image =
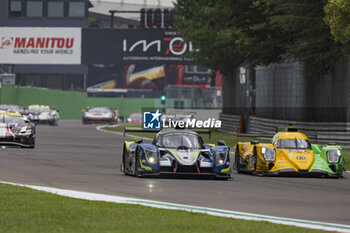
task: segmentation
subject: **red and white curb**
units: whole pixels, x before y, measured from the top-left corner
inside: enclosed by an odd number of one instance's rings
[[[94,201],[103,201],[115,203],[130,204],[134,204],[164,209],[181,210],[189,212],[201,213],[216,216],[223,217],[246,220],[260,221],[264,221],[278,224],[294,226],[313,229],[336,232],[345,232],[350,233],[350,225],[345,225],[323,222],[305,220],[279,217],[255,214],[235,211],[218,209],[187,205],[178,204],[165,202],[161,202],[143,199],[132,198],[109,195],[94,193],[77,191],[54,188],[39,186],[29,185],[0,181],[0,183],[24,187],[68,197]]]

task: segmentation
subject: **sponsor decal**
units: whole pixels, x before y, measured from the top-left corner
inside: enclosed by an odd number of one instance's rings
[[[300,155],[295,157],[297,158],[295,159],[300,160],[305,160],[306,158],[306,156]]]

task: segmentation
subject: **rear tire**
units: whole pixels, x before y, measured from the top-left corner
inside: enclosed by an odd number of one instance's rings
[[[253,174],[256,175],[262,175],[260,172],[260,174],[256,172],[257,168],[257,158],[258,160],[257,155],[256,148],[255,146],[253,150],[254,154],[254,161],[255,159],[253,166]]]
[[[240,157],[239,150],[238,146],[237,146],[235,154],[235,167],[238,174],[241,174],[242,173],[240,161]]]

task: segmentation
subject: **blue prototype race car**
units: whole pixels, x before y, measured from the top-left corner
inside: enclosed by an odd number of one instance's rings
[[[141,177],[146,176],[166,174],[170,175],[204,175],[218,178],[227,179],[231,178],[230,149],[223,141],[219,141],[218,145],[208,144],[204,143],[199,133],[211,133],[205,130],[197,131],[186,129],[164,129],[160,131],[154,130],[130,129],[124,128],[124,132],[158,132],[154,138],[152,143],[144,143],[143,140],[127,141],[124,144],[121,170],[124,174],[137,176]]]

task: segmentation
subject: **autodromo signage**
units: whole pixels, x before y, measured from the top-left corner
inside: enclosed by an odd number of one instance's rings
[[[177,31],[169,30],[122,29],[92,29],[70,28],[16,27],[0,27],[0,64],[123,64],[149,64],[153,65],[174,64],[194,64],[193,59],[185,56],[188,53],[195,50],[191,42],[185,41]]]
[[[33,28],[23,27],[0,27],[0,63],[7,64],[81,64],[81,28],[43,28],[37,27]]]
[[[177,61],[190,60],[192,59],[184,58],[181,56],[188,52],[193,51],[193,47],[191,42],[187,42],[181,37],[176,35],[178,33],[173,31],[169,32],[165,31],[163,36],[157,39],[152,40],[140,39],[136,40],[133,38],[127,38],[123,39],[123,52],[124,54],[123,61],[152,60]],[[153,54],[152,56],[148,56],[151,51]]]
[[[193,59],[185,56],[188,53],[195,50],[195,49],[191,42],[185,41],[177,31],[165,30],[130,29],[83,29],[83,53],[82,62],[88,64],[111,64],[115,63],[138,64],[193,64]]]

